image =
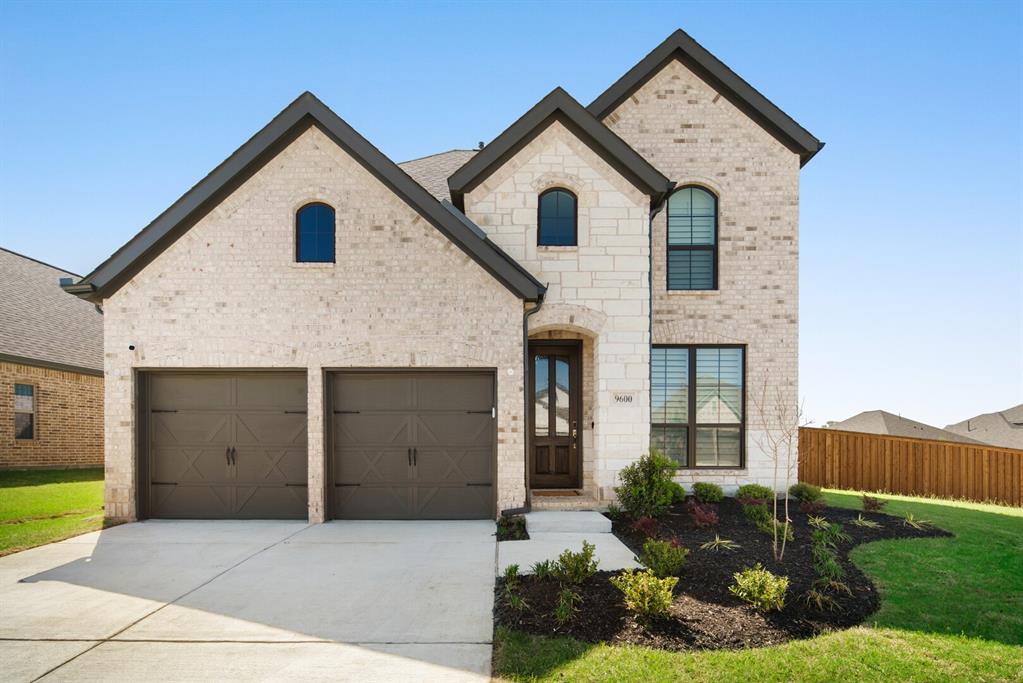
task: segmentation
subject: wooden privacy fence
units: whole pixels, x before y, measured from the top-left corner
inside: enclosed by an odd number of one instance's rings
[[[881,435],[816,428],[801,428],[799,435],[799,480],[824,487],[997,502],[1017,506],[1023,505],[1023,450],[973,444]]]

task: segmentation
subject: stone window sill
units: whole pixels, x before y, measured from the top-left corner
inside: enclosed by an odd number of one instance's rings
[[[337,264],[333,262],[329,263],[317,262],[293,262],[288,265],[293,268],[304,270],[331,270],[335,268]]]
[[[579,246],[577,245],[538,245],[537,248],[538,252],[568,252],[578,250]]]
[[[718,289],[714,290],[667,290],[666,288],[665,293],[670,297],[702,297],[707,298],[720,295],[722,290]]]

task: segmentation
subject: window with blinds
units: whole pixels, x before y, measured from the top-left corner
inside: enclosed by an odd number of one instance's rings
[[[669,197],[667,213],[667,290],[717,290],[717,199],[711,192],[699,187],[690,186],[679,189]]]
[[[651,445],[684,467],[742,467],[744,453],[744,348],[736,346],[722,347],[688,346],[654,346],[651,355]]]

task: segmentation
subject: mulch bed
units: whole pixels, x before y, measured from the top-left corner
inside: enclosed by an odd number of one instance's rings
[[[589,642],[644,645],[668,650],[731,649],[772,645],[860,624],[880,606],[875,585],[848,559],[848,551],[858,544],[885,539],[951,536],[945,531],[933,528],[918,530],[903,524],[901,518],[880,513],[862,513],[864,517],[881,523],[881,529],[871,529],[850,524],[860,512],[830,507],[823,514],[829,522],[841,524],[854,541],[840,545],[838,553],[852,596],[831,593],[840,608],[824,612],[800,599],[817,578],[812,567],[810,539],[812,529],[794,503],[789,510],[796,540],[788,542],[782,563],[773,558],[770,535],[755,528],[743,515],[741,505],[729,497],[717,506],[719,525],[708,529],[693,528],[686,505],[677,503],[658,523],[656,537],[664,539],[678,538],[690,551],[676,591],[670,617],[644,627],[623,604],[621,593],[607,580],[617,572],[600,571],[577,589],[582,598],[578,613],[568,625],[560,626],[551,615],[561,588],[555,580],[523,576],[515,593],[526,600],[529,609],[518,611],[509,608],[504,599],[503,579],[498,581],[495,604],[496,623],[538,635],[565,635]],[[774,574],[788,576],[790,583],[783,611],[760,614],[728,592],[735,573],[758,562]],[[632,529],[628,522],[614,522],[614,534],[638,555],[646,537]],[[717,534],[742,546],[735,550],[704,550],[699,547]]]

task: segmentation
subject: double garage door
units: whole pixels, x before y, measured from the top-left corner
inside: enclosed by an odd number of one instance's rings
[[[331,516],[350,519],[467,519],[492,517],[494,509],[492,475],[496,439],[493,373],[424,371],[420,372],[374,372],[340,372],[328,376],[329,420],[327,482]],[[308,515],[306,382],[305,373],[202,373],[150,373],[144,386],[148,416],[146,462],[148,481],[148,513],[150,517],[188,518],[303,519]]]

